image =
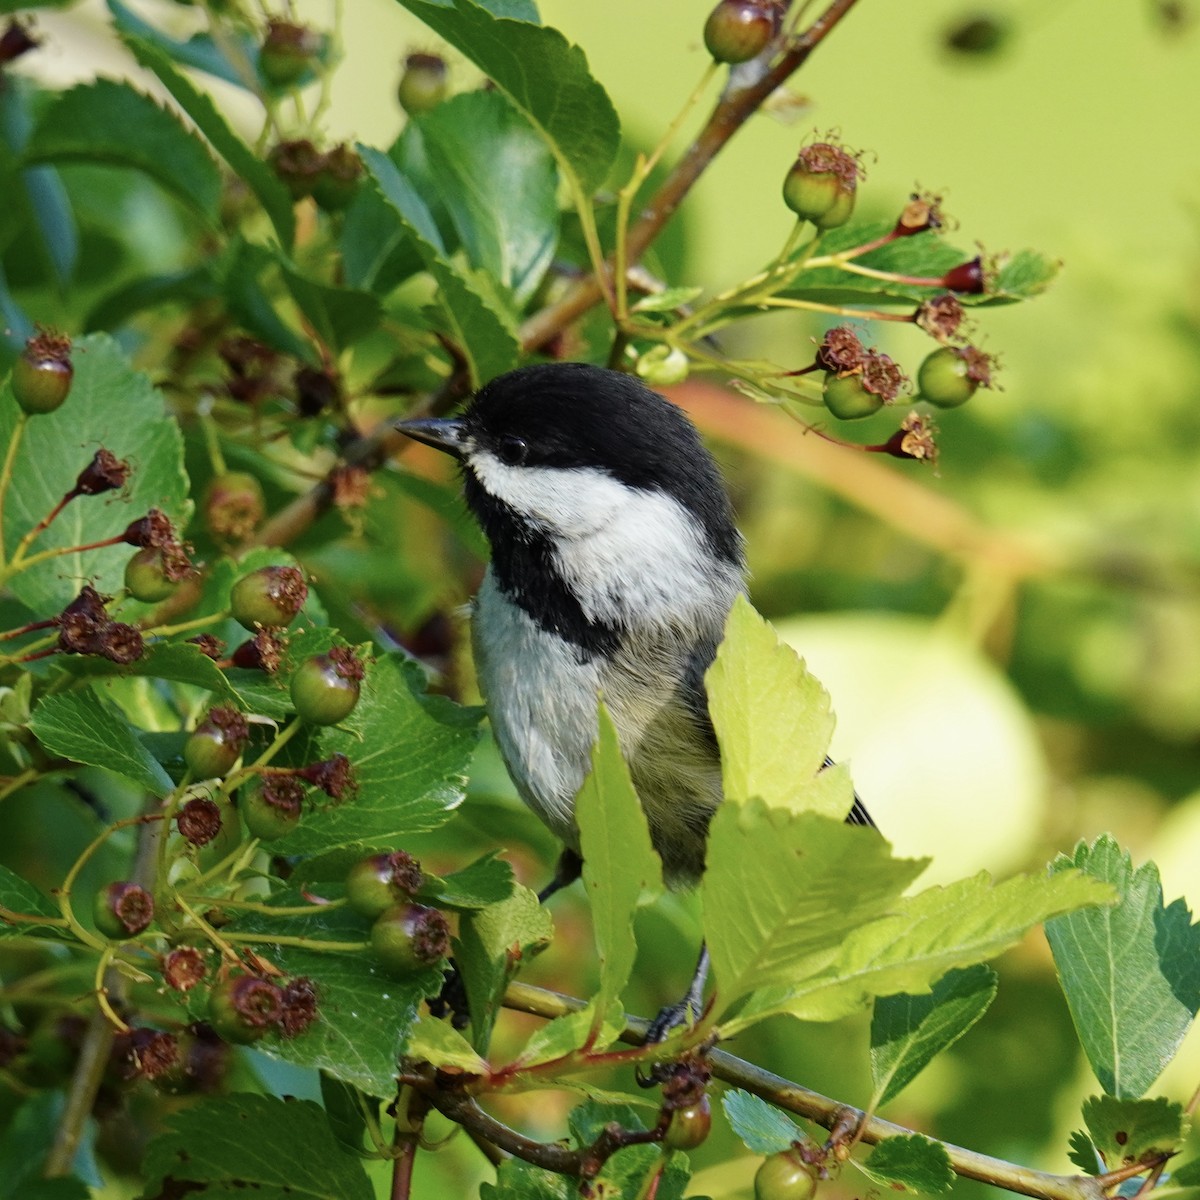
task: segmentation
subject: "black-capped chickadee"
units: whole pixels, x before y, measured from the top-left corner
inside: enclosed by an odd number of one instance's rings
[[[488,383],[458,418],[399,421],[397,430],[455,456],[461,463],[466,501],[491,545],[492,557],[475,602],[472,631],[476,667],[496,741],[521,797],[567,847],[557,882],[577,876],[579,843],[572,805],[590,767],[600,695],[609,709],[669,885],[692,886],[703,872],[707,827],[722,795],[720,761],[703,685],[731,607],[746,585],[743,546],[717,466],[684,412],[632,376],[580,362],[521,367]],[[848,822],[872,823],[857,797]]]

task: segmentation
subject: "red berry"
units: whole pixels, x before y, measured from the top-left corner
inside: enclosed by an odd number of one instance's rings
[[[702,1096],[697,1103],[681,1108],[675,1109],[671,1114],[669,1123],[663,1139],[663,1144],[671,1149],[688,1150],[698,1147],[708,1136],[711,1126],[711,1106],[707,1096]]]
[[[794,1150],[787,1150],[766,1158],[760,1166],[755,1177],[755,1200],[811,1200],[817,1189],[817,1178],[814,1169],[802,1160]]]
[[[323,726],[336,724],[346,718],[357,704],[364,671],[362,662],[353,651],[345,647],[334,647],[327,653],[315,656],[302,663],[293,674],[290,683],[290,692],[293,704],[299,716],[309,723]]]
[[[28,340],[24,349],[12,368],[11,384],[15,399],[25,413],[32,415],[49,413],[60,407],[68,395],[73,377],[73,367],[70,356],[71,344],[69,339],[49,332],[41,332]]]
[[[268,566],[245,575],[233,585],[230,598],[232,616],[252,633],[259,626],[267,628],[283,628],[289,625],[303,606],[307,596],[307,587],[302,574],[297,568],[289,566]]]
[[[291,832],[299,823],[305,791],[303,783],[293,775],[258,775],[242,788],[238,797],[239,808],[249,834],[263,841],[273,841]]]
[[[389,909],[411,898],[423,886],[424,876],[419,863],[404,851],[369,856],[355,864],[346,877],[346,897],[350,907],[362,916],[373,920]]]
[[[378,917],[372,927],[370,937],[372,948],[384,968],[395,975],[410,974],[436,965],[448,954],[450,947],[449,927],[445,916],[438,910],[411,903],[393,906]]]
[[[97,929],[106,937],[116,940],[128,938],[145,930],[153,920],[154,912],[153,898],[145,889],[136,884],[125,881],[118,881],[109,884],[95,895],[94,916]]]
[[[196,777],[205,779],[221,777],[233,768],[245,748],[249,732],[245,717],[236,710],[225,706],[218,706],[210,710],[185,743],[184,756],[186,763]]]
[[[720,0],[707,19],[703,33],[705,45],[715,61],[730,64],[742,63],[756,57],[767,47],[780,30],[782,10],[774,0]]]

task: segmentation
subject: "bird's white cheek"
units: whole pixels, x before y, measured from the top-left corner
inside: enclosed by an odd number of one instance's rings
[[[569,468],[508,466],[487,451],[477,451],[469,457],[468,465],[482,487],[492,496],[550,536],[574,537],[586,533],[607,521],[627,490],[606,474],[594,468]]]

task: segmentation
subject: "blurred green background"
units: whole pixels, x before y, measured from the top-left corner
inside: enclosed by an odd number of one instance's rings
[[[758,269],[791,228],[777,190],[801,140],[832,127],[868,156],[859,214],[893,216],[916,186],[943,194],[960,245],[994,252],[1031,246],[1063,260],[1061,279],[1034,303],[978,314],[978,341],[1002,359],[1001,387],[943,418],[939,470],[874,462],[802,438],[780,413],[774,439],[697,393],[679,392],[709,432],[729,474],[754,565],[754,595],[829,687],[840,719],[836,748],[887,833],[905,853],[934,855],[931,879],[1037,867],[1076,841],[1110,829],[1140,860],[1160,863],[1167,900],[1183,894],[1200,907],[1200,137],[1200,24],[1177,27],[1150,0],[961,1],[863,0],[792,84],[807,105],[751,121],[700,183],[681,215],[686,269],[679,281],[721,288]],[[1007,956],[994,1010],[884,1114],[943,1138],[1043,1168],[1066,1169],[1066,1136],[1094,1082],[1077,1052],[1041,935]],[[707,63],[699,37],[708,0],[541,0],[542,17],[582,45],[636,144],[651,144]],[[346,63],[336,76],[328,134],[386,146],[404,124],[394,98],[399,60],[408,49],[438,49],[436,40],[392,0],[346,3]],[[868,1095],[865,1021],[807,1029],[784,1023],[732,1050],[854,1104]],[[554,850],[534,822],[519,812],[493,753],[484,747],[469,806],[432,855],[507,842],[526,881],[537,882]],[[42,16],[52,49],[28,69],[51,81],[130,69],[105,33],[101,5]],[[695,931],[688,898],[672,898],[644,917],[642,991],[628,1002],[651,1012],[687,978]],[[587,988],[591,968],[583,903],[567,896],[556,911],[560,938],[530,977],[567,990]],[[826,321],[774,316],[730,338],[730,347],[802,366]],[[697,1153],[697,1192],[749,1181],[747,1164],[716,1166],[734,1147],[726,1131]],[[995,19],[1006,34],[993,53],[954,52],[948,35],[979,15]],[[1200,1081],[1200,1037],[1194,1030],[1160,1090],[1185,1101]],[[869,331],[913,373],[928,345],[915,329]],[[427,1169],[463,1187],[478,1160],[456,1148]],[[540,1101],[522,1117],[548,1137],[557,1133],[562,1110]],[[931,535],[931,519],[973,531],[951,548]],[[316,26],[328,24],[328,3],[295,5]],[[451,56],[455,86],[475,86],[476,72]],[[213,91],[237,115],[239,98],[216,84]]]

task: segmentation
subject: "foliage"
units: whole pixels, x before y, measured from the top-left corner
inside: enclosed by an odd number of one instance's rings
[[[448,1122],[503,1158],[481,1195],[681,1197],[693,1188],[689,1157],[669,1144],[677,1120],[706,1110],[709,1078],[724,1079],[725,1151],[797,1152],[823,1181],[851,1163],[879,1188],[942,1192],[961,1174],[1043,1197],[1098,1200],[1124,1183],[1190,1188],[1195,1165],[1163,1175],[1188,1134],[1183,1104],[1148,1096],[1200,1008],[1197,929],[1183,901],[1165,905],[1158,875],[1103,835],[1038,871],[920,886],[926,859],[901,856],[877,831],[843,823],[856,797],[848,768],[829,761],[833,708],[821,683],[748,602],[738,601],[706,681],[726,792],[695,901],[714,976],[702,1009],[659,1044],[642,1044],[647,923],[672,906],[615,730],[603,712],[578,811],[594,951],[586,1001],[530,984],[568,936],[496,849],[533,840],[521,813],[484,795],[487,763],[452,612],[477,574],[480,539],[416,453],[412,470],[384,471],[393,416],[446,411],[482,382],[538,356],[576,356],[634,371],[656,387],[711,374],[825,442],[927,466],[939,453],[931,415],[991,386],[996,365],[966,321],[1042,294],[1059,270],[1050,255],[973,256],[930,193],[890,199],[888,220],[856,217],[863,159],[831,134],[811,137],[788,174],[835,176],[830,209],[796,221],[763,268],[722,289],[663,249],[665,225],[727,142],[815,52],[832,53],[851,1],[791,6],[770,49],[728,73],[713,64],[655,147],[633,149],[584,51],[541,20],[533,0],[400,0],[443,45],[489,81],[409,114],[391,144],[331,143],[322,121],[340,61],[340,31],[299,25],[288,6],[264,23],[239,0],[139,10],[108,0],[106,34],[141,70],[57,89],[10,63],[38,50],[36,27],[14,19],[0,41],[0,366],[0,818],[49,834],[33,853],[15,836],[0,865],[0,1189],[34,1199],[116,1194],[370,1197],[387,1171],[394,1196],[410,1195]],[[1105,1093],[1085,1101],[1069,1149],[1095,1186],[973,1154],[875,1116],[983,1018],[1005,982],[987,965],[1044,922],[1081,1048]],[[724,1054],[785,1023],[833,1023],[869,1014],[872,1093],[861,1113]],[[963,367],[949,399],[863,338],[890,325],[912,326]],[[517,1093],[576,1095],[563,1140],[522,1135],[494,1116]],[[735,349],[762,313],[815,314],[821,335],[781,360]],[[335,725],[301,719],[290,684],[315,659],[351,708]],[[345,887],[351,866],[380,863],[378,909]],[[708,89],[715,108],[686,153],[673,141]],[[213,80],[232,86],[262,122],[248,137]],[[546,1023],[509,1027],[505,1012],[524,1007]],[[141,216],[118,229],[107,214],[116,200]],[[631,1067],[660,1090],[634,1094]],[[819,1143],[786,1113],[829,1131]],[[279,64],[279,38],[303,61]]]

